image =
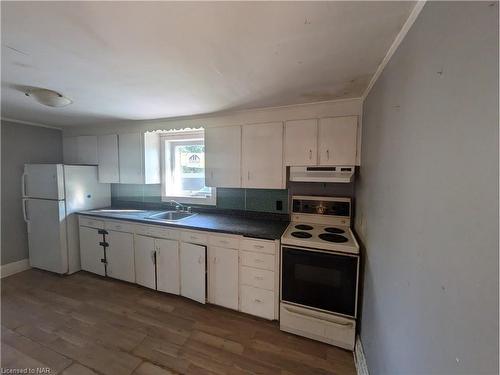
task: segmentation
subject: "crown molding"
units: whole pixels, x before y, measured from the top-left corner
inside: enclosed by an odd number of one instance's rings
[[[362,100],[364,101],[368,95],[374,85],[382,73],[384,69],[403,40],[406,36],[412,26],[426,3],[427,0],[419,0],[414,7],[400,31],[397,35],[384,58],[378,67],[365,91],[362,96]]]
[[[12,118],[0,117],[1,121],[5,121],[9,122],[18,123],[26,125],[41,127],[57,130],[62,130],[62,128],[44,124],[40,123],[33,122],[21,120],[13,119]]]

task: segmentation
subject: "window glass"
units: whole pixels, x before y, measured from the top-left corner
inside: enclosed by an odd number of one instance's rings
[[[215,188],[205,187],[205,150],[203,133],[199,133],[179,134],[175,134],[162,136],[164,149],[163,188],[163,200],[167,201],[173,199],[180,203],[195,204],[215,204]]]

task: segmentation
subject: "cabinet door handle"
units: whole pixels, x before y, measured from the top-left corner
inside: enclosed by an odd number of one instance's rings
[[[216,264],[217,262],[217,257],[214,257],[213,259],[213,263]]]
[[[152,251],[151,254],[151,256],[153,264],[157,263],[156,262],[156,251]]]
[[[247,180],[250,180],[250,171],[248,171],[247,174]]]
[[[264,247],[263,245],[254,245],[254,248],[261,249],[265,248]]]
[[[312,151],[310,148],[309,153],[309,160],[313,159],[312,158]]]
[[[326,150],[327,160],[329,160],[330,155],[329,154],[329,150],[328,149]]]
[[[198,263],[201,264],[203,263],[203,256],[200,255],[199,260],[198,258]]]
[[[257,263],[263,263],[263,260],[259,259],[255,259],[254,262]]]
[[[262,303],[262,300],[261,300],[257,298],[256,299],[255,297],[254,302],[258,303]]]
[[[255,276],[254,278],[257,280],[263,280],[263,277],[261,276]]]

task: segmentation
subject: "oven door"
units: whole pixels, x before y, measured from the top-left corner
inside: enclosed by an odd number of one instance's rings
[[[356,318],[359,255],[344,254],[282,246],[281,297],[282,301]]]

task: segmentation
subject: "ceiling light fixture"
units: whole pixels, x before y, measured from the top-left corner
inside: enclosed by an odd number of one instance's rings
[[[33,88],[25,92],[26,96],[34,98],[38,102],[44,105],[52,107],[62,107],[71,104],[72,102],[70,99],[55,91],[47,89],[37,88]]]

